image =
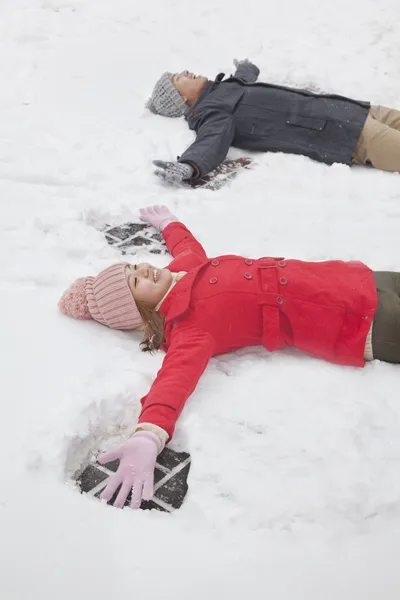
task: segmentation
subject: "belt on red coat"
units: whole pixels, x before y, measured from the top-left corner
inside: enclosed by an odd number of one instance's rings
[[[257,260],[257,266],[260,271],[260,290],[257,296],[258,304],[262,305],[262,316],[263,324],[262,345],[269,351],[273,351],[279,348],[285,347],[285,344],[281,337],[280,326],[280,310],[281,306],[279,302],[280,297],[278,287],[277,271],[268,271],[271,269],[276,269],[279,261],[283,261],[283,257],[263,257]]]

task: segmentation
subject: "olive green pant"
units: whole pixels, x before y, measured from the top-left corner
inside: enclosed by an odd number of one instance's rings
[[[400,111],[382,106],[371,106],[370,110],[353,155],[353,163],[360,165],[371,165],[376,168],[387,171],[400,171]]]
[[[374,358],[384,361],[394,363],[400,363],[400,273],[394,272],[374,272],[375,283],[378,293],[378,305],[374,320],[372,331],[372,346]]]

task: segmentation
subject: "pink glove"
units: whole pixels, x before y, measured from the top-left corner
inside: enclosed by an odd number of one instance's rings
[[[166,206],[160,206],[156,205],[140,209],[140,219],[152,225],[156,228],[161,231],[170,223],[178,221],[177,217],[172,214]]]
[[[159,439],[154,433],[145,431],[138,431],[129,440],[121,445],[117,450],[102,453],[96,458],[101,465],[117,459],[121,460],[117,471],[101,494],[99,498],[109,501],[117,489],[120,484],[121,488],[115,501],[113,506],[122,508],[129,493],[132,489],[131,508],[135,509],[139,508],[142,500],[150,500],[153,495],[154,472],[157,456],[161,446]]]

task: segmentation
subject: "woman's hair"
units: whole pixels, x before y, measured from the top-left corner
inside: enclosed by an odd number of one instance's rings
[[[138,310],[143,321],[144,333],[144,337],[140,345],[141,350],[144,352],[152,352],[159,349],[165,338],[164,317],[157,311],[148,307],[145,303],[139,301],[135,301]]]

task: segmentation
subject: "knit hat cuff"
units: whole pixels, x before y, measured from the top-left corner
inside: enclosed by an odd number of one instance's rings
[[[139,327],[142,323],[142,319],[136,305],[125,276],[126,263],[118,263],[106,269],[95,278],[91,277],[86,277],[86,292],[88,307],[93,319],[113,329],[131,330]]]

